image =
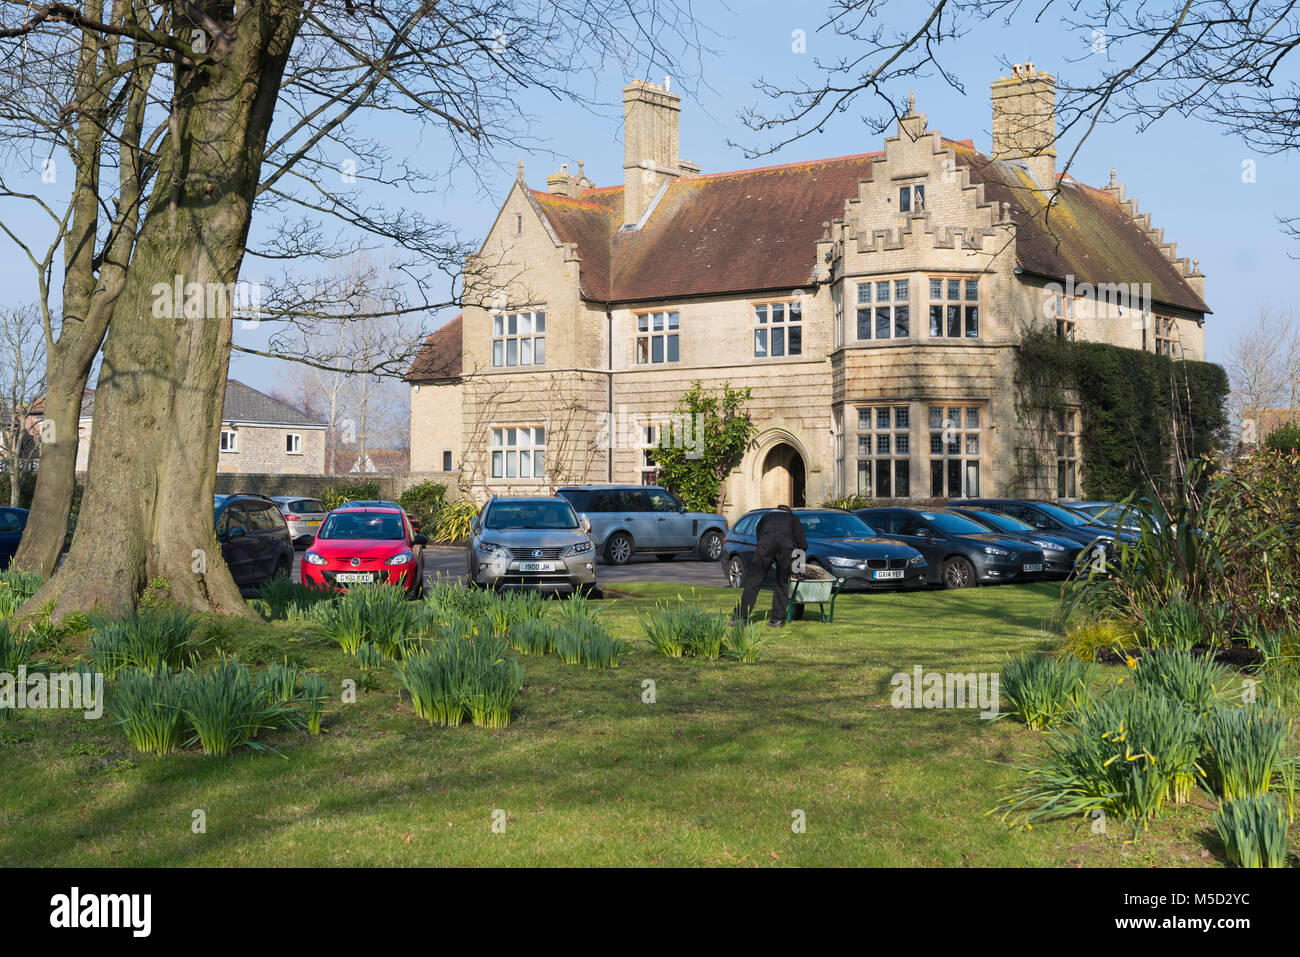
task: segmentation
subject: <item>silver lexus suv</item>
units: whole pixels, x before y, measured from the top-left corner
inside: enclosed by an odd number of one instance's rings
[[[596,593],[596,553],[589,537],[590,524],[576,514],[568,501],[558,497],[493,496],[473,520],[467,546],[467,580],[472,587],[510,587],[567,588],[585,593]]]

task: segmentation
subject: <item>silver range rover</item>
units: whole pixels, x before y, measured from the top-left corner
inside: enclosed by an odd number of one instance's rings
[[[568,501],[559,497],[493,496],[473,520],[467,546],[467,581],[472,587],[566,589],[586,593],[596,593],[596,552],[589,536],[590,523],[578,516]]]
[[[591,539],[602,560],[611,565],[624,565],[635,554],[654,554],[660,561],[669,561],[680,555],[696,557],[705,561],[719,561],[728,526],[725,518],[720,514],[689,511],[675,496],[661,487],[632,485],[590,485],[557,489],[557,494],[570,502],[578,513],[587,517],[592,525]]]

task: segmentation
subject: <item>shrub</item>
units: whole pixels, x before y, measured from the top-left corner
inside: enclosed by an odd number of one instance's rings
[[[304,585],[286,578],[273,578],[257,592],[256,598],[266,610],[261,615],[268,621],[288,620],[295,621],[310,618],[313,607],[320,602],[332,600],[333,596],[329,591]]]
[[[599,619],[602,609],[594,602],[586,596],[575,592],[559,604],[558,617],[559,624],[563,626],[572,626],[575,621],[582,620],[595,621]]]
[[[1206,714],[1223,698],[1222,691],[1229,683],[1230,673],[1216,663],[1210,654],[1197,655],[1187,651],[1172,651],[1155,647],[1143,654],[1132,667],[1132,678],[1139,689],[1166,694],[1181,702],[1198,714]]]
[[[1144,644],[1151,648],[1169,648],[1186,651],[1196,646],[1209,644],[1205,628],[1195,609],[1184,600],[1176,598],[1167,603],[1147,609],[1142,631]]]
[[[10,618],[20,607],[29,598],[40,588],[44,581],[39,573],[28,573],[13,571],[2,571],[0,575],[0,618]]]
[[[425,607],[429,610],[430,622],[435,625],[442,624],[461,619],[475,621],[487,614],[499,598],[495,593],[487,590],[466,588],[453,581],[439,581],[430,586],[426,586],[423,600]]]
[[[328,685],[324,678],[317,675],[307,674],[303,676],[302,699],[306,714],[307,729],[310,734],[315,735],[319,734],[325,706],[328,696]]]
[[[13,630],[9,622],[0,620],[0,672],[15,673],[19,667],[28,663],[37,650],[38,641],[31,634]]]
[[[396,501],[421,528],[434,529],[438,515],[444,506],[447,492],[447,487],[430,479],[406,488]]]
[[[412,652],[404,661],[398,673],[399,679],[410,694],[416,714],[433,724],[449,727],[459,726],[467,714],[476,725],[497,728],[505,727],[509,722],[511,706],[524,681],[524,669],[517,660],[507,657],[505,646],[489,638],[471,639],[462,635],[448,635],[432,648],[422,647]]]
[[[332,510],[350,501],[381,500],[385,497],[379,484],[375,482],[355,482],[327,486],[318,497],[325,505],[328,510]]]
[[[185,696],[184,711],[193,732],[186,745],[200,744],[206,756],[227,756],[240,747],[263,748],[253,740],[262,730],[281,729],[302,729],[306,724],[304,710],[295,703],[274,700],[252,677],[246,667],[234,661],[226,661],[192,677]]]
[[[1125,692],[1109,694],[1077,713],[1074,723],[1053,731],[1048,741],[1049,753],[1043,764],[1020,769],[1029,777],[1001,806],[1005,817],[1020,813],[1027,822],[1099,811],[1142,827],[1163,807],[1167,797],[1186,798],[1196,767],[1201,720],[1182,704],[1167,697]]]
[[[510,645],[523,654],[540,656],[545,655],[554,650],[556,638],[556,628],[550,623],[541,619],[527,619],[511,625],[509,632]]]
[[[334,602],[317,607],[315,632],[322,637],[337,642],[345,653],[355,656],[364,642],[372,642],[386,658],[396,658],[400,656],[403,645],[417,638],[422,622],[421,607],[409,602],[402,588],[386,584],[354,586]]]
[[[129,667],[120,671],[114,684],[109,710],[117,725],[123,728],[128,742],[136,751],[161,755],[172,753],[182,745],[186,727],[185,701],[191,675],[187,672],[174,672],[165,667],[152,671]]]
[[[434,538],[437,542],[446,543],[460,542],[469,538],[471,521],[478,515],[479,507],[470,501],[461,501],[446,505],[438,513],[434,528]]]
[[[182,610],[169,610],[140,610],[118,619],[92,618],[91,652],[96,668],[108,676],[114,675],[121,669],[132,666],[152,672],[162,667],[181,668],[189,657],[188,638],[197,625],[197,618]]]
[[[757,660],[763,646],[767,643],[766,626],[758,622],[745,623],[737,622],[729,628],[725,636],[727,657],[742,663],[751,663]]]
[[[1087,683],[1087,667],[1074,657],[1059,658],[1045,655],[1027,654],[1008,661],[1002,668],[999,684],[999,695],[1011,705],[1009,713],[1020,717],[1030,728],[1041,730],[1057,725],[1077,712],[1090,698]]]
[[[712,660],[721,655],[729,627],[728,616],[707,611],[679,597],[675,604],[660,604],[643,622],[643,628],[657,651],[669,657],[699,657]]]
[[[611,635],[602,627],[597,626],[587,630],[583,637],[581,657],[584,664],[590,669],[609,669],[618,667],[620,655],[623,651],[623,644]]]
[[[273,664],[256,677],[256,684],[269,700],[279,702],[290,702],[297,698],[300,672],[297,666],[286,661],[280,664]]]
[[[583,655],[583,635],[569,625],[561,625],[557,628],[554,644],[554,650],[563,663],[573,665],[581,664]]]
[[[1207,785],[1213,794],[1226,801],[1263,795],[1268,792],[1275,772],[1282,769],[1284,744],[1291,724],[1275,708],[1262,706],[1221,706],[1209,712],[1205,724],[1202,764]]]
[[[819,507],[824,508],[836,508],[851,511],[873,507],[875,503],[869,494],[860,491],[843,496],[829,498],[823,501]]]
[[[1265,436],[1263,444],[1267,448],[1280,453],[1292,452],[1300,449],[1300,423],[1293,421],[1280,425]]]
[[[1137,635],[1127,622],[1113,618],[1091,618],[1067,628],[1064,636],[1063,651],[1083,662],[1096,662],[1106,652],[1123,654],[1138,647]]]
[[[1222,802],[1214,815],[1214,822],[1225,847],[1229,861],[1245,868],[1276,868],[1284,866],[1287,850],[1287,816],[1280,804],[1270,796],[1257,796]]]

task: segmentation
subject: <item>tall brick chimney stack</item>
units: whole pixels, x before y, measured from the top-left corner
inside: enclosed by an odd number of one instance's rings
[[[639,222],[664,182],[671,178],[698,173],[699,167],[683,162],[679,155],[679,137],[680,97],[670,91],[668,77],[662,86],[642,81],[635,81],[622,89],[625,108],[625,159],[624,224],[629,227]]]
[[[1009,160],[1023,160],[1042,187],[1051,189],[1055,184],[1055,92],[1056,86],[1054,78],[1048,74],[1037,72],[1033,62],[1013,65],[1012,77],[1002,77],[991,84],[992,108],[992,154],[994,159]]]

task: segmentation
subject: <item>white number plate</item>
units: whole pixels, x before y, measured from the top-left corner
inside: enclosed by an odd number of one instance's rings
[[[339,573],[335,576],[337,582],[344,583],[373,583],[375,579],[373,573]]]
[[[890,579],[902,579],[904,576],[904,570],[879,570],[874,572],[874,578],[879,580]]]
[[[519,562],[519,570],[525,572],[552,572],[556,570],[556,566],[554,562]]]
[[[1042,564],[1025,564],[1022,569],[1026,572],[1040,572],[1044,569]]]

